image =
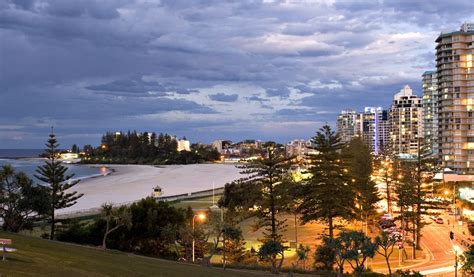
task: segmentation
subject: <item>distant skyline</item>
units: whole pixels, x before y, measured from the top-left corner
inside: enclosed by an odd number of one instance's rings
[[[42,148],[53,125],[63,149],[69,147],[72,143],[97,145],[105,131],[128,130],[165,132],[197,142],[209,143],[215,139],[230,139],[236,141],[248,138],[284,142],[297,138],[308,139],[326,122],[334,126],[338,112],[349,107],[360,111],[366,106],[389,107],[394,95],[407,83],[420,97],[422,72],[435,69],[434,41],[441,31],[457,31],[462,23],[474,21],[472,0],[434,1],[415,0],[343,1],[220,1],[70,0],[0,0],[0,148]]]

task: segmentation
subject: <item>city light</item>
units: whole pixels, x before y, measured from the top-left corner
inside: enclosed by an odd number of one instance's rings
[[[206,219],[206,215],[203,213],[199,213],[197,216],[200,221],[204,221]]]
[[[375,6],[355,0],[321,1],[262,1],[249,5],[240,1],[188,1],[177,4],[172,1],[106,1],[7,1],[0,9],[6,20],[2,27],[5,38],[0,44],[2,81],[7,85],[0,97],[0,194],[6,202],[1,205],[0,220],[5,230],[0,239],[4,262],[0,277],[19,271],[53,275],[74,275],[81,260],[81,270],[92,275],[159,275],[163,263],[166,275],[258,275],[263,274],[376,275],[462,276],[472,275],[471,261],[474,239],[474,21],[471,1],[417,1],[377,1]],[[41,234],[42,239],[33,249],[24,243]],[[71,263],[57,263],[63,251]],[[22,230],[34,226],[39,230],[30,234]],[[104,250],[91,253],[91,247]],[[39,264],[31,257],[42,257]],[[38,151],[46,140],[46,149]]]

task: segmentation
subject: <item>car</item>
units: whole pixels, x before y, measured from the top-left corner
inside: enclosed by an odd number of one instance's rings
[[[437,217],[439,218],[436,218],[435,222],[438,224],[444,224],[444,222],[442,218],[441,217]]]
[[[395,227],[396,225],[393,220],[380,219],[379,224],[380,228],[384,230],[387,229],[392,228],[390,227]]]
[[[396,232],[400,232],[400,231],[395,225],[394,227],[391,227],[387,230],[391,233]]]
[[[381,219],[388,220],[393,220],[393,218],[391,214],[384,214],[381,218]]]

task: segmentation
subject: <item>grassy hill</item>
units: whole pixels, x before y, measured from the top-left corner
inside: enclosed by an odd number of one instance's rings
[[[207,268],[189,264],[144,257],[116,251],[105,251],[94,248],[41,239],[27,236],[0,232],[0,238],[9,238],[13,240],[13,246],[19,251],[8,254],[7,262],[0,261],[0,276],[36,276],[40,275],[55,276],[207,276],[270,276],[262,272],[241,271],[233,270],[224,270],[217,268]]]

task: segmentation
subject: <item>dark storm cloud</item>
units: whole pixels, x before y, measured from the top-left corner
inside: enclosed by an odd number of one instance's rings
[[[300,121],[309,122],[299,133],[322,122],[334,123],[335,115],[339,110],[350,107],[361,109],[365,106],[388,106],[394,93],[408,82],[418,93],[421,73],[434,67],[434,40],[441,30],[455,30],[463,21],[473,21],[473,3],[469,0],[441,1],[397,1],[393,0],[289,2],[277,1],[166,0],[162,1],[105,0],[7,0],[0,3],[0,145],[4,147],[38,147],[38,138],[44,138],[51,124],[63,130],[70,143],[75,135],[79,143],[98,143],[101,132],[117,129],[130,129],[171,132],[198,140],[211,140],[216,137],[237,139],[243,137],[288,139],[296,129],[285,128]],[[278,124],[271,124],[272,118],[278,118]]]
[[[134,78],[136,79],[126,79],[113,81],[108,83],[86,86],[86,89],[100,93],[114,95],[118,96],[119,95],[129,96],[146,97],[169,96],[172,91],[178,94],[184,95],[192,93],[197,93],[198,91],[194,89],[180,88],[175,85],[171,84],[163,84],[156,81],[148,81]]]
[[[252,101],[260,102],[261,103],[270,101],[267,99],[263,98],[256,95],[251,95],[253,96],[247,97],[247,100]]]
[[[209,98],[214,101],[223,102],[233,102],[237,101],[238,97],[239,97],[238,94],[232,94],[216,93],[218,94],[213,94],[209,95]]]
[[[90,90],[96,91],[119,92],[141,93],[145,93],[149,91],[153,91],[162,92],[166,91],[165,87],[157,82],[153,81],[147,82],[145,81],[129,79],[130,80],[122,80],[114,81],[109,83],[96,85],[87,86],[86,88]]]
[[[286,87],[283,87],[279,88],[268,88],[266,91],[266,95],[270,97],[280,97],[285,98],[283,97],[288,97],[290,93],[290,90]]]

